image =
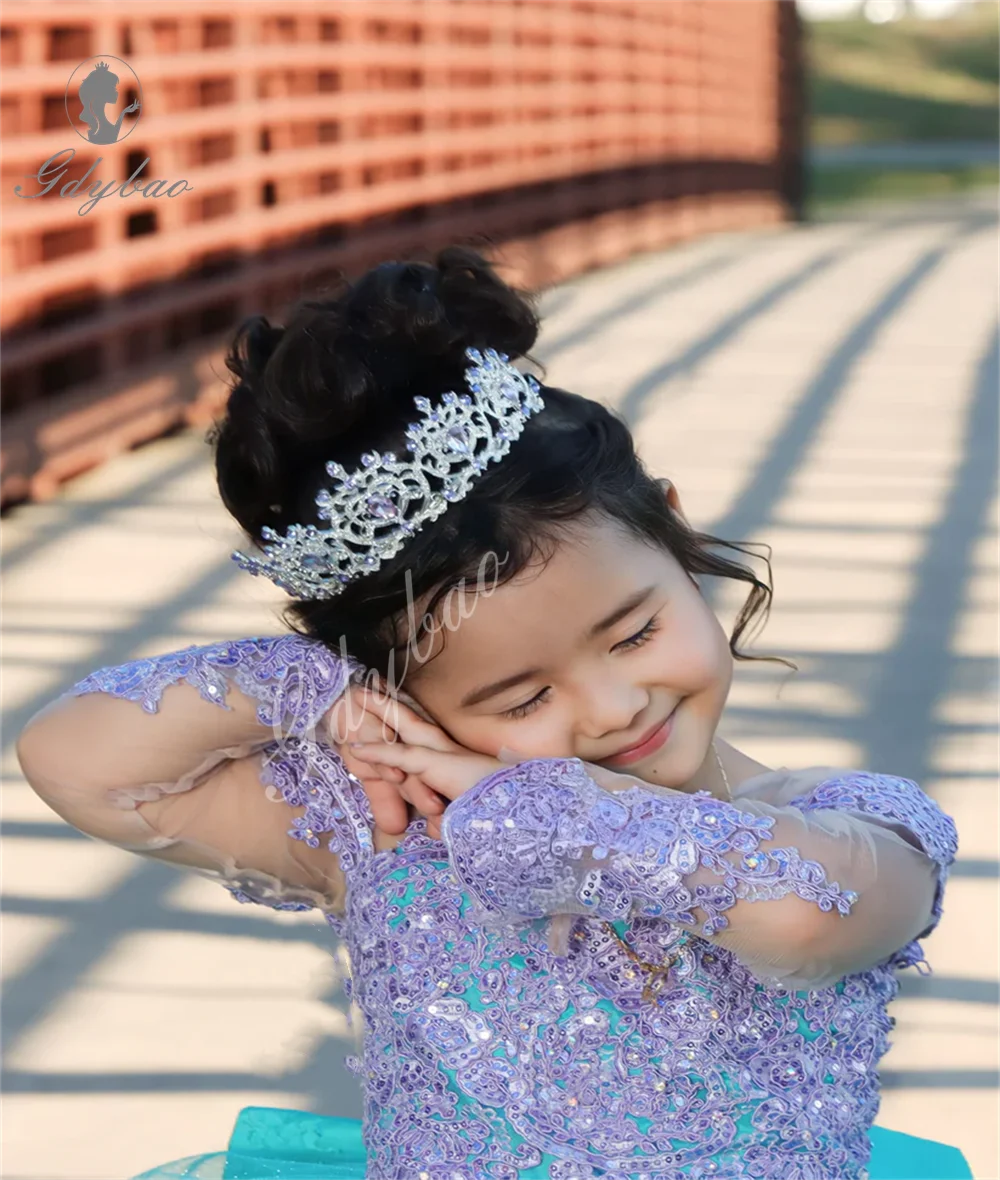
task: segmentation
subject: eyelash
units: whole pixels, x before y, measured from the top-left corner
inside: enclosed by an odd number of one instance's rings
[[[642,629],[614,646],[611,650],[633,650],[645,644],[660,627],[655,615]],[[546,688],[529,701],[504,711],[499,715],[509,719],[520,719],[528,715],[547,700],[551,689]]]

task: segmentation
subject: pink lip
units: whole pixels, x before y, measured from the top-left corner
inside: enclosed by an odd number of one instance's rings
[[[673,723],[677,710],[677,705],[666,720],[662,722],[649,733],[637,744],[627,748],[604,760],[604,764],[619,765],[627,765],[642,760],[662,747],[669,737],[673,727]]]

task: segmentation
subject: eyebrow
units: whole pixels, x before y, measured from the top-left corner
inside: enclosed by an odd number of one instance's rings
[[[537,667],[533,667],[474,690],[461,699],[459,708],[471,707],[541,674],[543,670]],[[654,584],[633,594],[609,614],[591,627],[587,633],[587,638],[592,639],[611,628],[645,602],[656,589]]]
[[[653,593],[656,588],[654,584],[636,592],[610,614],[590,628],[587,638],[592,639],[611,628],[645,602]]]

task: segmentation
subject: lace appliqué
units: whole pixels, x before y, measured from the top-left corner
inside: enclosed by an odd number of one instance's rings
[[[354,978],[352,993],[364,1014],[364,1055],[349,1062],[364,1088],[368,1180],[397,1180],[414,1175],[414,1160],[434,1180],[515,1180],[526,1171],[559,1180],[864,1180],[870,1146],[867,1134],[879,1107],[878,1062],[887,1049],[891,1024],[885,1008],[899,987],[889,963],[818,990],[792,992],[760,986],[732,954],[698,937],[686,943],[662,1007],[641,1003],[642,978],[590,908],[575,919],[566,956],[552,955],[539,924],[521,920],[504,931],[484,929],[444,844],[429,839],[414,823],[397,850],[373,853],[363,831],[371,821],[366,799],[335,756],[304,741],[275,747],[267,778],[285,801],[308,809],[291,838],[326,841],[351,865],[345,920],[335,927],[347,937]],[[568,864],[595,834],[619,839],[647,820],[641,793],[606,794],[614,805],[587,829],[579,811],[559,826],[583,768],[570,766],[569,784],[540,773],[541,761],[534,769],[544,788],[494,776],[448,807],[445,827],[462,818],[461,800],[472,797],[467,820],[494,824],[450,836],[472,855],[473,845],[502,846],[505,865],[492,884],[497,902],[513,888],[533,889],[552,868],[537,853]],[[724,844],[749,857],[772,827],[708,797],[690,797],[691,809],[652,818],[672,828],[676,864],[644,852],[653,837],[633,841],[644,872],[633,879],[646,903],[669,904],[642,891],[666,869],[722,865]],[[658,918],[632,919],[629,941],[644,958],[657,962],[679,934]],[[778,868],[720,885],[734,893],[741,884],[786,886]],[[836,891],[807,869],[803,886],[815,894]],[[476,798],[497,789],[497,806],[482,808]],[[793,856],[784,861],[795,881],[800,868]],[[705,820],[721,813],[732,827]]]
[[[914,781],[896,776],[855,771],[848,776],[841,776],[822,782],[803,795],[790,800],[790,804],[804,811],[824,809],[858,813],[897,824],[916,837],[924,853],[938,864],[939,874],[932,905],[931,922],[919,937],[924,938],[936,928],[942,915],[944,891],[958,848],[957,828],[954,822]],[[922,975],[933,974],[919,941],[915,939],[894,953],[888,962],[899,969],[915,966]]]
[[[739,899],[770,900],[794,893],[824,910],[848,914],[857,894],[828,881],[822,864],[802,858],[795,848],[761,849],[774,827],[774,818],[754,816],[705,792],[671,798],[636,787],[612,794],[590,780],[580,760],[533,760],[491,775],[447,808],[442,829],[455,870],[471,893],[487,911],[533,918],[555,913],[577,913],[601,918],[654,917],[690,927],[697,923],[692,911],[698,906],[708,915],[703,934],[708,937],[729,924],[724,912]],[[700,867],[720,878],[719,884],[687,881]]]
[[[321,644],[296,634],[276,637],[252,638],[191,647],[166,655],[97,670],[69,690],[72,695],[100,692],[137,702],[148,713],[155,713],[165,688],[183,681],[195,687],[203,698],[229,710],[226,700],[231,682],[245,694],[258,701],[257,718],[278,736],[302,736],[310,733],[344,689],[355,665],[338,657]]]
[[[339,756],[330,748],[304,738],[291,738],[265,746],[260,778],[264,788],[269,796],[290,806],[304,809],[302,815],[294,818],[288,832],[290,838],[314,848],[324,847],[337,858],[342,873],[349,877],[374,855],[373,829],[374,821],[361,782],[348,772]],[[277,909],[310,909],[318,904],[314,899],[295,905],[287,902],[288,893],[276,890],[267,882],[247,879],[230,891],[237,901],[258,903]],[[326,919],[341,936],[345,933],[341,917],[327,910]]]

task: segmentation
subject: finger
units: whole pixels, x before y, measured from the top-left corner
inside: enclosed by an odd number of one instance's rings
[[[406,776],[399,789],[401,795],[408,800],[421,815],[428,816],[435,816],[443,813],[445,805],[439,794],[415,776]]]
[[[440,744],[441,733],[437,727],[421,718],[405,703],[397,698],[371,693],[367,700],[366,705],[370,712],[379,718],[383,726],[382,740],[392,740],[385,735],[387,730],[409,744],[426,746],[433,748]]]
[[[413,776],[405,776],[397,771],[403,781],[400,785],[386,783],[383,779],[369,775],[362,781],[378,826],[394,835],[404,831],[409,819],[409,807],[417,814],[430,818],[442,815],[446,805],[439,795]]]
[[[434,750],[419,746],[410,746],[401,742],[373,745],[362,742],[353,747],[358,757],[378,767],[383,765],[394,766],[402,770],[408,775],[422,779],[425,785],[450,800],[457,797],[467,786],[462,786],[462,775],[456,772],[455,762],[460,761],[453,753]]]
[[[529,760],[530,756],[509,747],[502,746],[497,754],[498,761],[514,765],[518,764],[523,761]]]
[[[605,790],[612,791],[621,791],[637,785],[643,785],[641,781],[632,776],[615,772],[596,764],[584,763],[585,768],[589,777]]]
[[[363,784],[376,825],[388,833],[398,835],[405,832],[409,822],[409,817],[406,802],[401,796],[397,787],[378,778],[368,778]]]
[[[363,780],[368,777],[379,776],[393,783],[401,783],[405,777],[404,772],[394,767],[384,766],[379,767],[377,771],[372,764],[357,758],[355,754],[347,749],[341,753],[341,759],[348,772]]]
[[[404,742],[416,746],[421,746],[446,752],[461,749],[441,728],[432,722],[425,721],[406,704],[397,699],[376,698],[373,694],[368,703],[370,708],[390,726]]]
[[[337,701],[327,714],[326,725],[328,739],[336,746],[340,747],[352,740],[357,740],[361,735],[377,737],[384,740],[387,736],[381,717],[374,717],[367,712],[365,690],[360,686],[352,685]]]
[[[371,743],[360,742],[350,744],[350,748],[355,757],[380,769],[384,766],[395,767],[409,775],[419,776],[427,773],[434,761],[434,751],[418,745],[411,746],[401,741],[395,742]]]
[[[441,840],[441,820],[438,818],[427,818],[426,833],[432,839],[437,840]]]

